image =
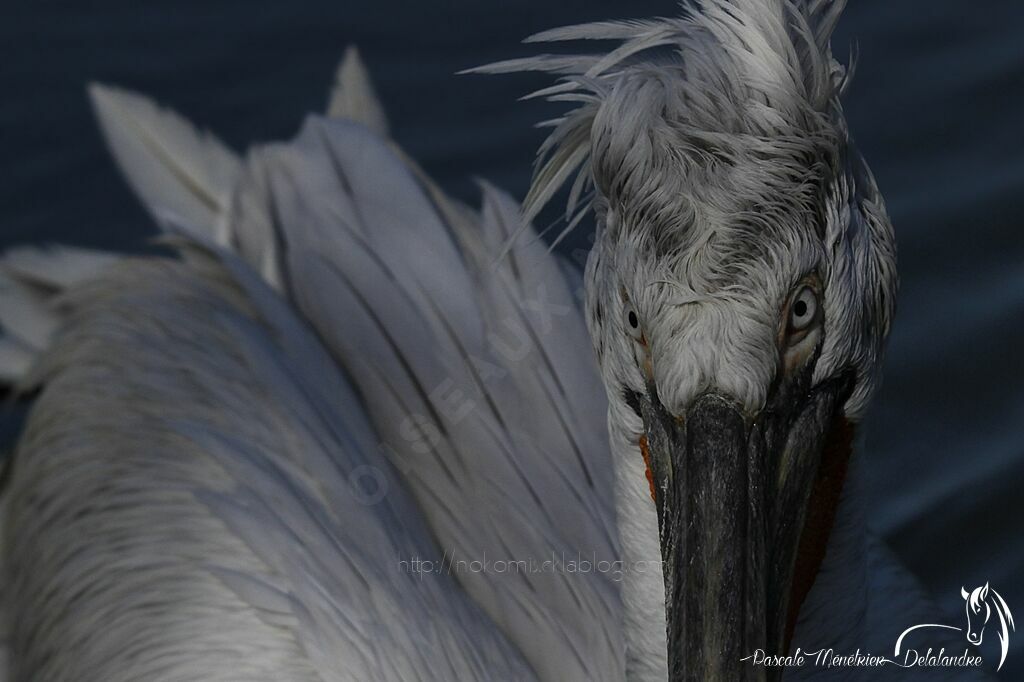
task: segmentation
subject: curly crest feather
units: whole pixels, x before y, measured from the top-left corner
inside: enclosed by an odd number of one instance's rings
[[[568,232],[591,206],[582,199],[594,183],[608,201],[631,200],[645,213],[668,210],[663,200],[673,184],[693,184],[695,176],[712,174],[730,165],[724,162],[747,150],[756,155],[792,159],[798,169],[817,149],[830,147],[837,96],[845,80],[845,70],[830,56],[829,39],[845,2],[826,0],[702,0],[684,7],[683,17],[638,21],[600,22],[554,29],[533,36],[528,42],[583,40],[620,41],[620,45],[604,55],[541,55],[494,64],[475,70],[490,73],[541,71],[559,75],[559,83],[529,95],[577,105],[559,118],[544,123],[554,129],[540,149],[532,186],[524,202],[525,218],[533,218],[561,187],[572,180],[567,209]],[[673,173],[659,172],[669,163]]]

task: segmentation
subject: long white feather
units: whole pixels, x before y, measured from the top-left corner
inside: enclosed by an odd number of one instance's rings
[[[114,255],[83,248],[63,246],[38,247],[26,246],[10,249],[0,257],[0,365],[0,382],[10,385],[19,385],[29,372],[36,357],[48,347],[51,337],[61,320],[61,313],[56,303],[62,293],[96,275],[118,258]]]
[[[89,93],[98,121],[109,146],[126,178],[157,222],[162,224],[169,220],[192,227],[199,236],[227,243],[228,236],[222,223],[241,166],[236,155],[211,134],[200,131],[174,112],[160,108],[144,97],[110,86],[90,84]]]
[[[327,115],[334,118],[347,119],[361,123],[383,137],[388,137],[389,128],[386,114],[364,65],[359,52],[355,46],[349,46],[337,69],[335,83],[332,88],[327,109]]]
[[[5,251],[0,259],[0,270],[25,283],[56,291],[66,289],[83,282],[99,274],[103,269],[116,261],[119,257],[111,253],[86,248],[61,245],[42,246],[20,246]]]

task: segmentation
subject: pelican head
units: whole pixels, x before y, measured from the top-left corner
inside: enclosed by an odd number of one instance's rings
[[[893,232],[873,178],[851,142],[839,100],[846,72],[831,56],[829,38],[843,3],[805,0],[703,0],[680,19],[592,24],[549,31],[533,40],[597,39],[621,42],[606,56],[545,56],[503,64],[493,70],[529,68],[559,73],[563,81],[542,93],[579,105],[554,123],[526,205],[530,214],[576,171],[569,212],[592,207],[599,226],[585,274],[587,319],[610,402],[609,426],[617,467],[617,504],[624,556],[630,561],[661,555],[661,572],[628,572],[624,587],[629,672],[637,678],[667,670],[670,680],[741,680],[766,674],[739,660],[757,650],[785,654],[801,603],[821,563],[842,483],[852,430],[869,399],[893,311],[896,282]]]

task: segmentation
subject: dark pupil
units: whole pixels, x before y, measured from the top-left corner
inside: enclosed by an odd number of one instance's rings
[[[807,304],[804,300],[800,300],[795,303],[794,308],[794,312],[797,317],[803,317],[807,312]]]
[[[638,319],[634,311],[630,311],[628,315],[628,321],[632,328],[638,328]]]

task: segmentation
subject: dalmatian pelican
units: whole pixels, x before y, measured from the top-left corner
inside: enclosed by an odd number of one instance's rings
[[[3,635],[8,678],[17,681],[256,680],[776,680],[784,671],[745,660],[757,650],[778,656],[795,647],[888,650],[891,636],[927,606],[916,587],[865,530],[850,443],[875,384],[896,295],[895,239],[874,179],[850,140],[838,98],[846,79],[828,44],[843,3],[824,0],[701,0],[678,18],[579,25],[534,36],[534,41],[592,40],[618,43],[604,54],[536,56],[485,67],[482,71],[542,70],[561,79],[538,95],[572,106],[553,126],[524,207],[485,182],[479,211],[450,199],[389,139],[386,117],[354,52],[342,63],[326,115],[310,115],[294,142],[256,145],[242,158],[212,136],[138,95],[98,85],[90,88],[99,121],[125,176],[165,233],[162,253],[127,257],[59,247],[14,249],[3,256],[0,363],[6,379],[38,394],[5,475],[2,502]],[[566,184],[571,221],[593,208],[598,230],[584,273],[542,244],[528,222]],[[836,671],[786,670],[793,680]]]

